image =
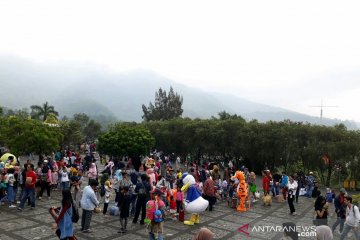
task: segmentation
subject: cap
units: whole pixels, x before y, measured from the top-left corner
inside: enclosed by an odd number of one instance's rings
[[[314,174],[312,173],[314,172],[309,172],[310,175]]]
[[[342,193],[346,193],[346,190],[344,188],[340,188],[340,192]]]

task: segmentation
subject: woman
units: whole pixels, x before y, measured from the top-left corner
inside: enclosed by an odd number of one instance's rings
[[[296,193],[297,185],[298,187],[297,181],[295,181],[293,176],[291,174],[288,178],[288,180],[289,180],[287,185],[288,197],[288,203],[290,210],[290,214],[294,216],[295,215],[296,215],[294,204],[294,201]]]
[[[332,240],[333,238],[333,234],[331,228],[327,226],[323,225],[321,226],[317,226],[316,229],[316,234],[317,240]]]
[[[73,226],[72,217],[73,211],[73,207],[72,209],[73,202],[70,190],[66,189],[62,191],[62,197],[63,195],[61,206],[62,207],[54,209],[52,206],[49,210],[50,213],[56,222],[51,225],[53,229],[57,228],[56,233],[60,240],[72,240],[77,239],[74,237]]]
[[[282,240],[297,240],[298,238],[298,232],[296,231],[296,227],[295,223],[291,222],[285,222],[284,224],[283,222],[283,227],[284,231],[283,232],[283,236],[279,239]]]
[[[314,222],[315,225],[317,226],[324,225],[328,225],[328,218],[327,220],[328,212],[328,204],[323,196],[319,195],[317,198],[314,205],[316,214],[316,218]]]
[[[197,234],[193,237],[193,240],[212,240],[215,235],[213,232],[211,232],[208,228],[202,227],[204,228],[201,228]]]
[[[98,175],[96,165],[93,161],[93,163],[91,163],[91,165],[88,171],[87,175],[89,179],[89,184],[91,180],[97,180]]]

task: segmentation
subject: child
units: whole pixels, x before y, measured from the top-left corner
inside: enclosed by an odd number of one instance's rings
[[[256,202],[257,201],[256,194],[255,194],[257,190],[257,187],[255,181],[256,183],[256,176],[254,172],[251,172],[248,178],[248,183],[250,186],[250,192],[252,193],[253,197],[253,202]]]
[[[333,190],[331,191],[332,197],[332,202],[334,202],[336,195],[336,194],[335,190]]]
[[[181,212],[180,211],[181,208],[181,210],[183,209],[184,193],[182,192],[180,187],[178,185],[176,195],[176,205],[177,213]]]
[[[333,196],[330,188],[326,188],[326,195],[325,196],[326,202],[331,203],[333,202]]]
[[[5,182],[4,176],[5,177],[0,171],[0,201],[1,205],[4,205],[4,201],[6,198],[6,192],[7,184]]]
[[[58,174],[58,166],[55,162],[52,166],[53,166],[52,171],[51,175],[52,173],[52,190],[56,191],[57,189],[59,177]]]
[[[106,214],[110,199],[112,187],[111,183],[108,179],[105,183],[105,189],[104,202],[103,215],[105,216]]]
[[[129,193],[128,195],[129,190],[129,186],[125,186],[122,188],[122,192],[120,194],[118,204],[119,209],[120,213],[120,221],[121,227],[120,231],[117,232],[119,233],[126,233],[127,229],[127,222],[129,215],[130,206],[131,200]]]
[[[236,208],[237,204],[237,198],[238,200],[237,195],[236,188],[237,190],[237,184],[233,184],[233,189],[232,187],[233,191],[233,195],[231,201],[231,206],[229,207],[234,208]]]
[[[7,183],[7,190],[9,205],[10,203],[9,208],[13,208],[17,207],[13,204],[15,201],[16,195],[13,194],[15,194],[14,189],[14,185],[16,182],[15,175],[14,177],[15,169],[13,168],[9,168],[7,171],[6,178],[5,182]]]
[[[60,176],[61,174],[61,189],[64,190],[68,190],[69,188],[69,175],[67,167],[66,168],[65,164],[59,172]]]
[[[222,197],[224,197],[224,199],[227,199],[228,189],[228,184],[226,178],[224,177],[221,185],[222,191]]]
[[[8,170],[7,168],[7,173],[5,176],[5,181],[3,181],[7,184],[6,193],[7,191],[7,195],[1,199],[2,203],[4,201],[7,201],[9,204],[9,208],[13,208],[17,207],[12,203],[15,201],[14,190],[14,184],[15,180],[14,175],[15,169],[13,168],[9,168]]]
[[[176,179],[181,179],[182,177],[182,169],[180,168],[181,169],[177,170]]]
[[[178,192],[174,189],[170,189],[168,190],[169,194],[168,192],[169,209],[170,215],[173,220],[177,220],[176,215],[176,192]]]
[[[228,196],[227,200],[229,208],[231,205],[232,199],[234,195],[234,189],[233,187],[234,183],[231,179],[230,183],[229,183],[227,188]]]

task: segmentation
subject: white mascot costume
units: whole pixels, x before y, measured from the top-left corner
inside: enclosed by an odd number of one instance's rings
[[[194,178],[191,174],[185,173],[182,176],[183,186],[181,190],[188,193],[187,194],[185,204],[185,211],[191,213],[191,217],[188,221],[184,221],[184,224],[189,225],[194,225],[194,223],[199,223],[200,221],[199,213],[204,212],[210,203],[202,197],[201,193],[197,187],[196,182]]]

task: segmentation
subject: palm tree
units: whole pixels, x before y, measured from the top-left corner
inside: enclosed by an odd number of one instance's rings
[[[35,119],[41,119],[42,116],[42,120],[45,121],[49,115],[49,114],[53,114],[56,116],[58,116],[59,115],[57,111],[54,110],[54,106],[50,106],[47,101],[46,103],[43,104],[43,106],[35,105],[33,105],[30,107],[32,111],[31,112],[31,117]]]

